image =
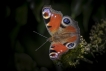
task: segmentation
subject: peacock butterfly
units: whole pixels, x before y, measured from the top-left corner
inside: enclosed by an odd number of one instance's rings
[[[51,6],[44,6],[42,10],[42,15],[47,29],[51,36],[49,39],[51,41],[51,45],[49,51],[49,53],[50,59],[55,60],[56,60],[60,59],[61,55],[65,53],[70,49],[74,49],[78,44],[80,40],[80,30],[76,21],[71,18],[72,17],[67,16],[63,16],[63,14],[59,11],[57,11],[51,8]]]

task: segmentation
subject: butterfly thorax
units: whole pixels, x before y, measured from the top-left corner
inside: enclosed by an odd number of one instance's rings
[[[67,38],[68,36],[69,38],[71,33],[60,33],[62,34],[58,33],[54,33],[56,34],[53,34],[53,36],[49,38],[49,41],[53,42],[51,41],[56,42],[61,42]]]

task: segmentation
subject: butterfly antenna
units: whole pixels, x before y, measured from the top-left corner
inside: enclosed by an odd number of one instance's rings
[[[47,38],[46,42],[43,43],[40,47],[35,50],[36,51],[44,45],[48,40]]]
[[[36,32],[37,31],[32,31],[35,33],[45,38],[47,38],[47,37],[41,34]]]

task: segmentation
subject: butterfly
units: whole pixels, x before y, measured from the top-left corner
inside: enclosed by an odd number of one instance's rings
[[[51,41],[51,45],[49,51],[49,56],[51,60],[59,60],[63,54],[69,51],[69,49],[73,49],[77,46],[80,41],[80,30],[78,26],[78,23],[70,17],[68,16],[63,16],[63,14],[59,11],[57,11],[51,8],[53,7],[49,6],[44,6],[42,9],[42,16],[44,20],[44,22],[48,31],[51,36],[48,40]]]

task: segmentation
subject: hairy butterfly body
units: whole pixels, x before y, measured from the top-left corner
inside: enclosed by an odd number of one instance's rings
[[[55,60],[59,59],[60,58],[62,54],[66,53],[69,49],[71,49],[75,48],[78,44],[80,40],[80,30],[76,21],[74,21],[71,17],[67,16],[63,16],[61,12],[59,11],[54,10],[50,7],[52,6],[47,6],[43,7],[42,11],[42,15],[47,29],[51,36],[49,39],[51,42],[52,40],[49,52],[50,59]]]

